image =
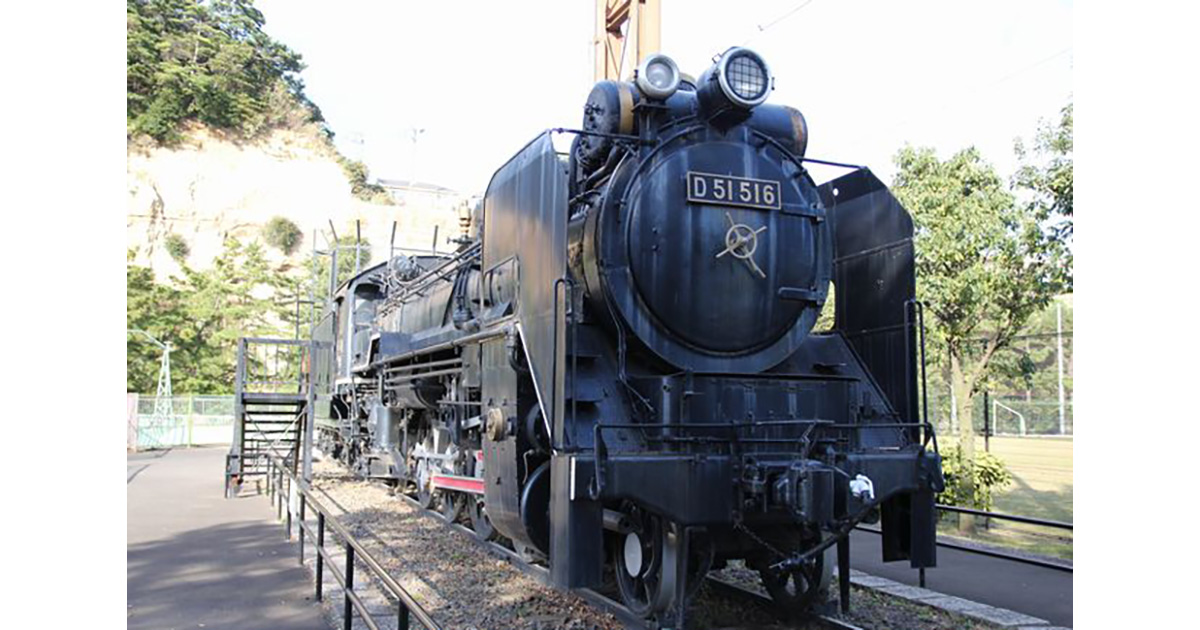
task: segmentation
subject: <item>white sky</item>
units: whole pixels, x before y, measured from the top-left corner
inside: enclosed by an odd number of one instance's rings
[[[934,146],[942,157],[973,144],[1007,177],[1016,168],[1012,140],[1032,136],[1040,119],[1053,119],[1072,96],[1072,7],[1070,1],[1010,0],[1005,2],[848,0],[769,0],[758,1],[662,0],[662,45],[686,73],[698,76],[718,53],[732,45],[747,45],[764,56],[776,79],[776,90],[767,102],[792,105],[805,113],[810,129],[809,157],[867,165],[888,182],[893,171],[891,158],[903,144]],[[424,2],[259,0],[268,32],[304,56],[307,93],[322,109],[344,154],[365,161],[375,177],[429,181],[468,193],[482,192],[495,169],[543,128],[579,126],[592,78],[593,1],[587,0],[514,0],[510,2]],[[818,182],[834,177],[841,171],[813,166]],[[410,129],[426,129],[414,145]]]

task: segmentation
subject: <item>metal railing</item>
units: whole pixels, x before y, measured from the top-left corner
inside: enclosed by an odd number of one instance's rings
[[[298,393],[304,391],[306,383],[306,370],[305,359],[311,345],[309,340],[244,337],[238,339],[238,349],[235,382],[242,384],[240,393]]]
[[[938,510],[984,517],[994,519],[1004,520],[1061,529],[1073,530],[1073,524],[1060,521],[1017,515],[1013,515],[940,504],[935,504]]]
[[[1009,553],[988,547],[964,545],[939,539],[936,545],[965,552],[1008,560],[1066,572],[1073,572],[1073,565],[1045,560],[1035,557]],[[1073,524],[1065,522],[1018,515],[999,513],[941,504],[935,504],[936,509],[947,512],[958,513],[992,519],[1005,520],[1034,525],[1073,531]],[[858,530],[878,534],[882,533],[880,529],[857,526]],[[920,571],[920,584],[924,587],[925,580],[924,569]]]
[[[325,569],[329,570],[344,592],[343,629],[352,630],[354,611],[371,630],[379,630],[380,626],[359,595],[354,592],[356,566],[364,566],[397,604],[397,627],[402,630],[410,627],[410,619],[415,617],[420,626],[430,630],[440,630],[441,627],[353,536],[339,523],[326,506],[313,495],[310,487],[295,475],[281,456],[274,454],[268,456],[267,488],[268,496],[277,506],[277,516],[281,521],[286,518],[287,540],[292,540],[293,508],[290,498],[294,492],[298,499],[297,529],[300,565],[304,565],[305,537],[315,542],[315,596],[321,602]],[[345,555],[345,568],[339,568],[325,545],[327,531],[340,539]],[[317,512],[315,532],[309,522],[307,512],[310,507]]]

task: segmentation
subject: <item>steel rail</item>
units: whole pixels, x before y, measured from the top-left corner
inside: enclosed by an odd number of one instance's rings
[[[284,492],[290,495],[293,491],[300,497],[300,562],[303,563],[304,532],[313,538],[313,532],[302,518],[309,504],[318,512],[318,530],[315,537],[319,561],[316,568],[317,599],[321,599],[322,573],[325,563],[342,588],[345,596],[344,627],[348,630],[352,625],[352,609],[357,610],[364,623],[373,630],[378,630],[378,625],[365,605],[353,590],[354,582],[353,577],[356,561],[366,566],[382,586],[398,603],[398,627],[406,627],[410,613],[426,630],[441,630],[441,626],[429,614],[383,567],[366,549],[331,513],[328,507],[315,497],[310,486],[301,480],[287,467],[285,459],[277,453],[267,453],[270,469],[268,476],[268,492],[277,497],[281,512],[284,501]],[[323,543],[326,528],[330,530],[342,540],[345,548],[346,572],[340,571]],[[289,500],[287,508],[287,536],[290,541],[293,511]],[[282,489],[285,481],[288,489]]]
[[[769,596],[713,576],[706,576],[706,583],[713,588],[735,597],[762,605],[773,611],[774,602]],[[823,624],[829,628],[837,630],[862,630],[860,627],[827,615],[815,614],[807,619]]]
[[[421,508],[417,500],[402,493],[396,493],[400,498],[416,509],[423,516],[429,517],[441,522],[450,529],[465,537],[476,545],[501,557],[539,583],[548,587],[553,587],[551,581],[548,568],[526,561],[519,553],[496,542],[483,540],[472,530],[460,524],[447,521],[445,515],[433,510]],[[622,604],[591,589],[571,589],[572,592],[594,606],[612,614],[627,628],[642,630],[651,628],[647,621],[636,615]]]

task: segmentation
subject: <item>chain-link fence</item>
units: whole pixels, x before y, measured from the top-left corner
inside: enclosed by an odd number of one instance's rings
[[[976,433],[981,434],[987,429],[991,435],[1020,436],[1073,436],[1073,402],[1070,398],[1063,401],[1027,398],[1018,394],[996,395],[990,393],[973,395],[971,421]],[[952,400],[948,386],[936,388],[930,383],[929,394],[929,415],[939,434],[957,434],[959,430],[959,418],[952,411]]]
[[[129,394],[129,416],[127,420],[127,449],[140,450],[178,446],[226,445],[231,443],[233,435],[234,396],[175,396],[170,399],[170,413],[165,415],[156,413],[159,401],[156,396]]]
[[[971,422],[976,433],[983,434],[986,425],[991,435],[1036,436],[1073,435],[1073,338],[1069,329],[1070,311],[1063,308],[1061,324],[1057,320],[1057,311],[1052,308],[1043,312],[1031,326],[1032,332],[1017,337],[990,358],[986,380],[978,385],[971,404]],[[926,360],[930,419],[941,432],[958,431],[959,419],[955,413],[948,359],[933,350]],[[977,348],[968,346],[964,370],[974,369],[983,345]]]

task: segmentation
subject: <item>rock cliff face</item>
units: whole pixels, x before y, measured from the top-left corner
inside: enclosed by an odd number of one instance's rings
[[[463,200],[454,195],[429,198],[414,196],[395,206],[368,203],[352,197],[349,184],[330,145],[314,127],[275,131],[256,141],[239,141],[197,125],[189,128],[184,142],[174,148],[130,145],[127,156],[127,247],[136,250],[136,263],[152,267],[160,281],[180,272],[164,245],[170,233],[184,238],[191,250],[186,262],[193,268],[205,269],[220,251],[224,237],[233,236],[244,242],[262,240],[261,229],[273,216],[290,218],[304,233],[303,242],[289,260],[275,248],[266,248],[273,261],[302,265],[309,264],[315,229],[317,248],[325,247],[331,220],[340,236],[353,235],[355,219],[361,222],[362,236],[372,244],[372,261],[379,262],[386,257],[393,221],[397,221],[395,246],[430,250],[436,225],[440,250],[452,249],[445,239],[459,234],[457,207]]]

